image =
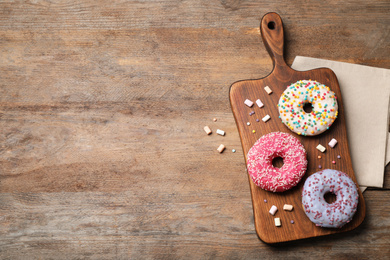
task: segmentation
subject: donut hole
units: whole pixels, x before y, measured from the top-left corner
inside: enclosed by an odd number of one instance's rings
[[[283,158],[278,156],[272,159],[272,165],[277,168],[281,168],[284,164]]]
[[[313,108],[311,103],[305,103],[303,106],[303,110],[307,113],[311,113],[312,112],[312,108]]]
[[[275,22],[271,21],[267,24],[267,25],[270,30],[274,30],[275,28]]]
[[[324,200],[329,204],[331,204],[336,201],[337,197],[333,192],[328,192],[324,194]]]

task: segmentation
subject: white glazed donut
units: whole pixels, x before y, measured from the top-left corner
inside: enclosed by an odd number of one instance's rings
[[[320,134],[327,130],[333,123],[337,117],[338,113],[338,106],[337,99],[334,92],[330,90],[330,88],[318,82],[310,80],[301,80],[288,86],[281,96],[278,104],[279,116],[284,124],[291,130],[299,135],[312,136]],[[306,103],[310,103],[312,107],[312,111],[309,113],[304,112],[304,107]]]
[[[348,175],[340,171],[330,169],[326,169],[315,173],[307,178],[304,184],[302,195],[302,203],[306,214],[312,222],[318,226],[332,228],[340,228],[351,220],[357,210],[358,200],[358,191],[356,185]],[[336,201],[330,204],[325,201],[324,195],[330,192],[336,195]]]

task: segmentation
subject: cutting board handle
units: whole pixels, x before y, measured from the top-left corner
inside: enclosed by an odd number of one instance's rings
[[[262,19],[260,24],[260,28],[262,39],[266,48],[272,59],[274,67],[274,72],[280,71],[280,69],[284,73],[291,74],[289,73],[294,71],[285,63],[283,52],[284,48],[284,35],[283,24],[280,16],[276,12],[272,12],[264,15]]]

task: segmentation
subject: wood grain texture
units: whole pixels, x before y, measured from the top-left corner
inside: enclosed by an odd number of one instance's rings
[[[256,80],[245,80],[234,83],[230,89],[230,99],[232,110],[238,127],[246,162],[248,152],[255,142],[261,137],[272,132],[285,132],[292,135],[298,139],[306,149],[308,164],[306,174],[298,185],[290,190],[282,193],[275,193],[266,191],[256,186],[249,177],[256,229],[260,238],[266,243],[277,243],[338,233],[353,229],[361,224],[365,216],[365,204],[363,196],[359,189],[359,205],[353,220],[340,229],[328,229],[315,226],[307,217],[302,207],[302,190],[305,179],[319,170],[318,165],[322,165],[322,169],[333,169],[341,171],[349,175],[358,187],[353,168],[348,144],[343,102],[340,88],[334,72],[326,68],[320,68],[303,72],[294,70],[286,65],[283,55],[284,36],[282,18],[277,13],[267,13],[261,21],[260,29],[264,43],[273,61],[274,67],[271,73],[266,77]],[[331,127],[322,134],[314,136],[303,136],[292,132],[280,121],[277,105],[287,86],[300,80],[315,80],[329,87],[336,94],[338,106],[338,117]],[[268,212],[272,205],[276,205],[279,209],[279,213],[274,217],[279,217],[283,223],[279,229],[273,225],[274,218]],[[243,103],[247,99],[254,100],[259,99],[264,103],[264,108],[259,108],[255,105],[250,109]],[[295,209],[293,213],[281,211],[284,204],[294,205]],[[333,137],[338,141],[337,146],[332,149],[327,145]],[[316,148],[319,143],[328,149],[323,153],[319,152]],[[272,118],[266,122],[256,122],[255,119],[260,119],[267,115]],[[268,85],[274,93],[269,94],[263,89]],[[288,222],[292,219],[296,222],[293,226]],[[323,156],[320,160],[316,157],[319,155]],[[341,155],[341,159],[337,159],[337,155]],[[256,114],[248,115],[252,111]],[[249,127],[246,123],[251,122]],[[267,203],[263,203],[266,198]],[[337,163],[333,164],[334,159]]]
[[[273,64],[261,41],[258,25],[262,16],[269,11],[276,11],[282,16],[285,28],[285,58],[288,65],[298,55],[356,63],[390,69],[389,42],[389,1],[274,1],[270,2],[229,0],[213,1],[120,1],[27,0],[23,1],[1,1],[0,9],[0,259],[189,259],[237,259],[321,257],[343,259],[352,258],[383,258],[388,255],[390,166],[385,170],[385,190],[371,189],[364,193],[367,209],[365,221],[357,229],[338,235],[271,247],[260,241],[255,232],[251,197],[239,135],[230,109],[228,93],[230,84],[240,79],[260,78],[270,74]],[[203,125],[209,125],[214,132],[208,137],[203,130]],[[215,150],[223,142],[227,148],[221,155]],[[216,128],[226,131],[225,137],[215,135]]]

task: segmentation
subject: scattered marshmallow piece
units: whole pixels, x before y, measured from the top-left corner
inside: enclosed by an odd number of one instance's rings
[[[264,105],[259,98],[258,100],[257,98],[256,103],[258,106],[258,107],[262,108]]]
[[[224,151],[225,147],[222,143],[217,149],[218,152],[221,153]]]
[[[271,117],[267,114],[266,116],[262,118],[263,123],[264,122],[267,122],[270,118]]]
[[[273,93],[272,92],[272,90],[267,86],[263,88],[265,89],[264,90],[269,94]]]
[[[253,102],[251,100],[247,99],[243,102],[249,107],[252,107],[253,106]]]
[[[281,225],[281,223],[280,218],[274,218],[275,224],[276,227],[280,227]]]
[[[284,204],[283,209],[283,210],[288,211],[292,211],[293,210],[293,206],[288,204]]]
[[[333,147],[337,144],[337,140],[333,138],[328,144],[331,148],[335,148]]]
[[[316,148],[323,153],[325,152],[326,148],[320,144],[316,147]]]
[[[217,118],[213,118],[213,121],[216,122],[217,120]]]
[[[211,129],[207,126],[206,127],[205,125],[204,130],[207,134],[208,135],[212,133]]]
[[[226,133],[222,130],[218,129],[216,131],[217,134],[224,136],[225,134]]]
[[[271,210],[270,208],[269,212],[271,215],[275,215],[275,214],[277,211],[278,210],[276,206],[274,205],[272,205]]]
[[[247,122],[248,127],[250,124],[250,122]]]

